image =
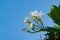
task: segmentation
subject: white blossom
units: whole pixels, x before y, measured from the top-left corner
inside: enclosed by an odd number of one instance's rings
[[[28,17],[27,16],[24,20],[24,24],[25,23],[31,22],[30,21]]]
[[[31,17],[33,18],[38,17],[43,15],[42,11],[38,12],[36,9],[35,11],[31,11],[30,14]]]

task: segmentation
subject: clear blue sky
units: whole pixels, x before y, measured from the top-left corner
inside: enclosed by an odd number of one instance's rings
[[[43,18],[44,25],[47,26],[53,26],[54,24],[53,25],[51,19],[47,16],[47,12],[48,12],[50,7],[51,7],[52,4],[57,5],[58,4],[58,0],[0,0],[0,40],[37,40],[39,37],[39,33],[34,34],[32,35],[26,32],[21,31],[22,28],[26,26],[24,26],[23,19],[30,13],[28,12],[36,10],[41,11],[42,10],[43,11],[45,15],[41,18]]]

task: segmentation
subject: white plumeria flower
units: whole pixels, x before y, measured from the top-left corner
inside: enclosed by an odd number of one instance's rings
[[[30,15],[32,17],[37,17],[38,16],[38,12],[35,10],[33,13],[31,10]]]
[[[30,15],[32,18],[38,17],[43,15],[42,11],[38,12],[36,9],[33,13],[31,10]]]
[[[33,12],[31,12],[31,16],[38,16],[38,12],[36,10]]]
[[[24,20],[24,23],[29,23],[30,21],[28,17],[27,16]]]

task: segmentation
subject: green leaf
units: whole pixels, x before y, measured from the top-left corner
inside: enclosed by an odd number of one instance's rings
[[[54,28],[60,30],[60,26],[54,26]]]
[[[60,24],[60,6],[58,7],[54,5],[50,8],[50,13],[49,11],[48,16],[52,18],[54,23],[58,24],[59,26]]]

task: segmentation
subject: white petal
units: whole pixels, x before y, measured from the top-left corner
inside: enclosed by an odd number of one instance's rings
[[[35,11],[32,12],[31,10],[30,15],[32,18],[37,17],[44,15],[41,10],[39,13],[36,9]]]

